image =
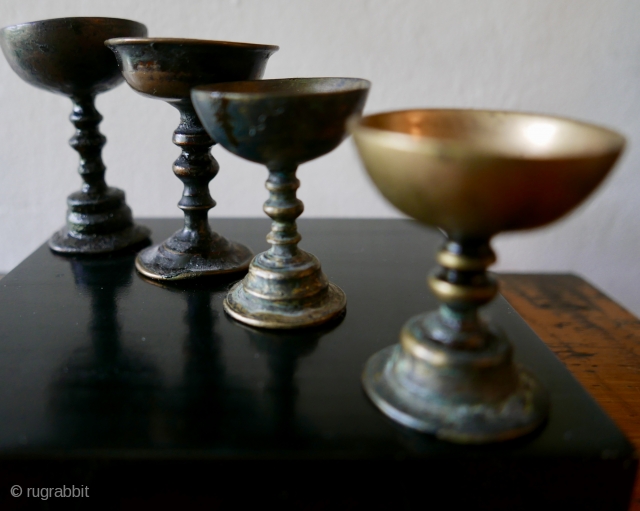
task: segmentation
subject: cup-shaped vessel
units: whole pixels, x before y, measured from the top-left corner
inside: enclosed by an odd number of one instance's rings
[[[0,45],[12,69],[24,80],[34,86],[71,97],[89,94],[94,95],[111,89],[123,81],[113,54],[104,46],[105,39],[116,37],[144,37],[147,33],[146,26],[131,20],[111,18],[59,18],[25,23],[6,27],[1,30]]]
[[[531,432],[543,422],[548,412],[548,394],[534,376],[513,362],[511,344],[499,330],[478,316],[478,308],[491,301],[497,292],[496,282],[485,270],[496,258],[489,244],[492,236],[500,232],[543,226],[567,213],[587,197],[607,175],[624,147],[624,137],[608,129],[562,118],[511,112],[461,110],[413,110],[380,114],[350,121],[349,127],[365,167],[382,194],[400,210],[424,224],[441,229],[448,236],[436,259],[440,265],[428,278],[429,286],[441,303],[440,310],[410,318],[401,332],[400,343],[375,354],[367,363],[363,377],[364,387],[372,401],[387,415],[405,425],[455,442],[480,443],[510,439]]]
[[[263,210],[274,221],[267,239],[272,248],[255,257],[251,263],[248,275],[231,289],[224,302],[225,311],[237,320],[254,326],[268,328],[297,328],[319,324],[339,316],[346,308],[346,298],[343,292],[326,278],[316,257],[298,248],[301,237],[297,231],[295,219],[303,212],[303,204],[295,197],[299,183],[296,176],[297,165],[329,153],[346,137],[346,119],[362,112],[370,85],[368,81],[355,78],[296,78],[290,79],[237,82],[196,87],[191,94],[195,108],[207,131],[221,145],[238,156],[267,166],[269,175],[266,186],[270,193]]]
[[[114,52],[122,74],[131,88],[143,95],[163,100],[176,107],[180,113],[180,123],[173,136],[173,141],[183,152],[173,165],[174,174],[184,183],[184,191],[178,207],[183,210],[185,218],[184,227],[162,243],[141,251],[136,261],[136,268],[145,276],[153,279],[174,280],[246,270],[252,256],[251,251],[243,245],[230,241],[211,230],[208,220],[208,211],[216,205],[209,192],[208,185],[220,168],[209,150],[215,143],[203,128],[193,108],[190,96],[191,88],[205,83],[257,79],[263,75],[268,58],[279,48],[275,46],[215,41],[162,38],[119,38],[104,42]]]
[[[3,28],[0,32],[0,46],[12,69],[23,79],[34,86],[70,97],[73,103],[73,112],[69,118],[77,129],[69,144],[81,154],[79,172],[83,180],[82,191],[69,195],[68,202],[67,226],[54,235],[49,243],[53,250],[63,253],[100,253],[109,252],[147,241],[149,230],[133,223],[131,211],[125,202],[125,196],[121,190],[107,186],[104,179],[105,169],[100,153],[107,139],[97,130],[102,117],[95,108],[94,97],[120,84],[122,80],[114,57],[104,46],[104,39],[122,36],[144,36],[148,33],[144,25],[130,20],[107,18],[60,18],[20,24]]]

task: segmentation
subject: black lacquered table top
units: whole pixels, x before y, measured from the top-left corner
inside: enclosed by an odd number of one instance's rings
[[[533,371],[552,393],[551,419],[540,431],[521,440],[486,446],[463,446],[446,443],[393,424],[370,403],[361,388],[360,375],[366,359],[376,351],[396,342],[403,321],[436,305],[424,282],[440,241],[439,234],[403,220],[301,220],[302,248],[318,256],[329,279],[345,290],[348,302],[346,316],[338,324],[298,331],[263,331],[241,325],[223,313],[222,302],[229,285],[243,275],[163,286],[146,281],[135,272],[133,255],[88,259],[59,257],[44,245],[0,281],[0,461],[7,463],[40,460],[130,460],[187,461],[267,459],[308,460],[411,460],[518,459],[629,460],[633,450],[622,434],[502,297],[489,308],[488,314],[506,330],[515,346],[516,359]],[[267,249],[268,220],[212,220],[213,229],[252,248],[255,253]],[[155,242],[163,239],[181,226],[179,219],[142,221],[152,229]]]

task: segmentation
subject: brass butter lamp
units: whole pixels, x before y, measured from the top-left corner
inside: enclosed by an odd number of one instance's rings
[[[74,17],[37,21],[5,27],[0,32],[0,46],[12,69],[25,81],[39,88],[69,97],[74,105],[70,120],[77,130],[69,144],[79,153],[80,163],[78,171],[83,181],[81,190],[73,193],[67,199],[68,210],[66,226],[54,234],[48,242],[51,249],[62,254],[98,254],[112,252],[131,246],[149,242],[150,230],[133,222],[131,209],[126,205],[124,191],[107,185],[104,178],[106,169],[100,153],[107,140],[100,132],[98,126],[103,119],[95,106],[95,96],[119,85],[123,80],[114,57],[104,46],[104,40],[111,37],[134,36],[147,36],[147,28],[141,24],[127,19]]]
[[[225,311],[237,320],[253,326],[268,328],[295,328],[316,325],[337,317],[346,309],[346,298],[342,290],[326,278],[316,257],[298,248],[300,238],[295,221],[303,212],[303,203],[295,197],[300,183],[296,177],[297,166],[319,157],[335,149],[346,136],[346,121],[352,114],[361,114],[370,86],[368,81],[355,78],[295,78],[287,79],[238,82],[197,87],[191,94],[197,113],[209,134],[226,149],[243,158],[268,166],[269,176],[266,184],[270,198],[264,203],[264,211],[273,221],[267,240],[272,246],[269,250],[258,255],[251,262],[248,275],[231,289],[224,302]]]
[[[609,172],[624,147],[624,138],[616,132],[593,125],[555,117],[509,112],[461,110],[407,110],[351,119],[349,127],[366,170],[383,195],[400,210],[423,224],[443,230],[447,238],[437,256],[438,267],[428,276],[428,285],[441,303],[438,310],[413,317],[402,327],[400,342],[373,355],[366,364],[362,382],[369,397],[382,412],[403,425],[458,443],[484,443],[510,439],[532,432],[547,418],[549,404],[547,392],[532,374],[512,361],[512,344],[499,329],[481,318],[477,310],[497,295],[497,281],[485,270],[496,260],[489,241],[497,233],[542,226],[566,214],[590,194]]]
[[[195,113],[190,96],[190,89],[201,84],[262,78],[269,57],[278,50],[277,46],[189,39],[157,38],[116,38],[104,42],[114,52],[122,74],[133,90],[147,97],[163,100],[176,108],[180,114],[180,124],[174,132],[173,141],[181,150],[181,154],[173,165],[174,174],[184,183],[183,195],[177,206],[184,211],[184,227],[162,243],[143,250],[136,260],[136,269],[149,279],[172,280],[222,274],[246,270],[253,255],[247,247],[227,239],[212,230],[208,221],[208,211],[216,205],[209,191],[208,184],[219,172],[219,165],[210,153],[210,148],[217,142],[209,137]]]

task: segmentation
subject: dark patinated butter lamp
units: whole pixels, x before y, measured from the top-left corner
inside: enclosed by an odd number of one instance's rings
[[[249,249],[214,232],[209,226],[208,211],[216,204],[209,192],[208,183],[218,174],[219,166],[209,150],[217,142],[209,137],[195,113],[190,96],[191,88],[201,84],[261,78],[269,57],[278,50],[278,46],[187,39],[155,38],[119,38],[104,42],[115,54],[123,76],[132,89],[145,96],[166,101],[180,111],[180,123],[173,136],[173,141],[181,150],[181,154],[173,165],[174,174],[184,183],[184,191],[178,206],[184,213],[184,227],[162,243],[143,250],[136,260],[136,269],[148,278],[164,280],[174,280],[246,270],[253,255]]]
[[[54,234],[49,243],[50,249],[62,253],[96,254],[110,252],[146,242],[150,233],[148,229],[133,223],[131,209],[125,204],[125,195],[122,190],[107,186],[104,177],[106,168],[100,155],[106,140],[97,127],[103,118],[94,106],[95,96],[120,84],[123,80],[112,53],[104,47],[104,40],[112,37],[133,36],[146,36],[147,30],[144,25],[130,20],[106,18],[60,18],[20,24],[3,28],[0,32],[0,46],[12,69],[25,81],[37,87],[70,97],[73,103],[73,111],[69,119],[77,129],[69,144],[80,154],[79,172],[83,180],[82,190],[71,194],[67,199],[68,211],[66,227]]]
[[[364,388],[371,399],[387,416],[404,425],[458,443],[483,443],[510,439],[531,432],[545,420],[548,412],[548,395],[535,376],[513,362],[511,344],[504,334],[479,316],[478,309],[492,300],[497,292],[496,280],[485,271],[495,260],[489,239],[501,232],[542,226],[564,215],[586,198],[606,176],[624,147],[624,138],[615,132],[597,126],[555,117],[509,112],[460,110],[412,110],[380,114],[351,120],[349,125],[365,168],[383,195],[396,207],[425,225],[440,228],[448,236],[437,256],[439,267],[429,275],[428,285],[441,303],[439,310],[415,316],[402,327],[399,344],[382,350],[368,360],[363,375]]]

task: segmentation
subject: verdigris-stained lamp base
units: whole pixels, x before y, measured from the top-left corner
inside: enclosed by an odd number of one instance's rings
[[[296,263],[281,266],[266,252],[258,255],[251,263],[248,274],[244,279],[233,286],[224,301],[224,310],[235,319],[252,326],[264,328],[291,329],[318,325],[338,317],[346,308],[346,295],[340,288],[327,280],[316,257],[299,249]]]
[[[438,438],[459,443],[483,443],[509,440],[530,433],[543,423],[548,413],[549,402],[547,393],[532,374],[508,360],[488,368],[476,367],[492,356],[486,352],[470,359],[457,367],[432,365],[409,354],[398,344],[379,351],[368,360],[363,373],[363,385],[368,396],[379,409],[393,420],[418,431],[434,434]],[[505,374],[512,385],[499,399],[492,401],[486,398],[496,384],[503,385]]]

